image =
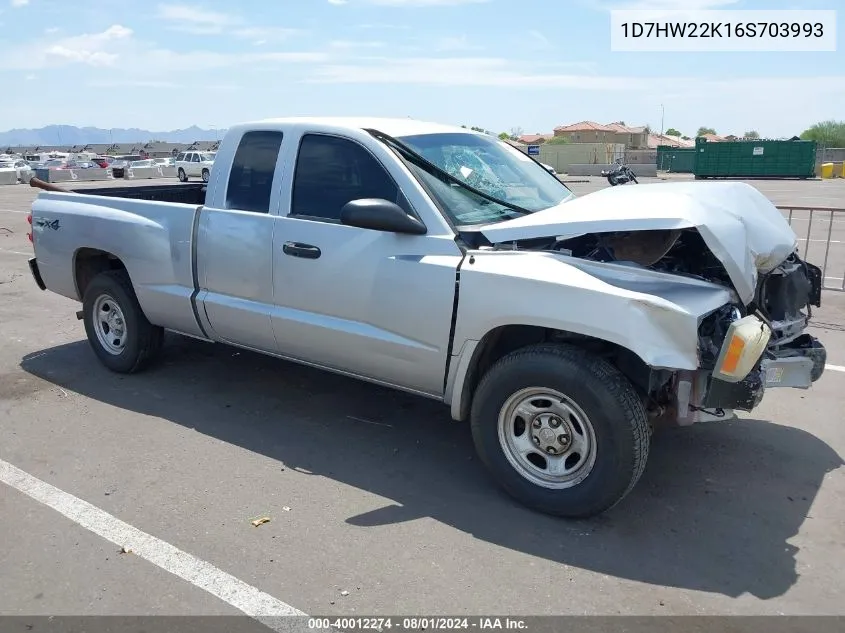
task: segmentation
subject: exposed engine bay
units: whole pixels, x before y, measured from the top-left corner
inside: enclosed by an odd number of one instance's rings
[[[826,351],[819,341],[805,332],[814,307],[821,304],[822,271],[794,253],[772,270],[759,275],[754,299],[748,305],[728,304],[702,318],[699,327],[699,370],[693,372],[649,369],[646,376],[637,372],[624,354],[614,361],[640,389],[655,424],[685,425],[697,422],[731,418],[734,410],[750,411],[760,403],[767,385],[806,388],[807,374],[812,382],[817,380],[825,369]],[[614,263],[694,278],[732,288],[730,277],[722,264],[710,250],[697,230],[693,228],[677,230],[655,230],[585,234],[567,239],[545,238],[493,245],[495,250],[527,250],[557,252],[570,257],[606,263]],[[752,369],[743,379],[732,382],[720,379],[714,373],[733,325],[751,315],[759,327],[771,329],[771,333]],[[795,377],[804,375],[803,382]]]
[[[639,266],[667,273],[690,276],[730,287],[730,279],[721,263],[710,251],[698,231],[694,229],[593,233],[563,240],[552,238],[525,240],[515,244],[502,244],[494,247],[498,249],[531,250],[548,250],[583,259],[604,262],[614,262]]]

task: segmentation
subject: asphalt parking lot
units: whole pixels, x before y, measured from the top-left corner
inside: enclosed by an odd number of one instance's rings
[[[811,391],[772,390],[756,411],[735,421],[667,431],[655,436],[646,472],[634,492],[608,514],[591,521],[565,522],[526,511],[496,490],[475,459],[467,426],[451,423],[446,410],[436,403],[226,347],[170,336],[161,364],[146,373],[122,377],[104,370],[88,347],[75,303],[37,289],[29,275],[26,213],[37,190],[22,186],[0,187],[0,481],[0,510],[0,560],[0,615],[87,615],[236,614],[236,606],[263,604],[315,614],[485,614],[542,615],[845,614],[841,592],[845,581],[845,370],[845,293],[826,291],[811,328],[828,346],[830,368]],[[845,181],[752,181],[778,205],[845,206]],[[827,272],[831,286],[845,269],[845,218],[834,220],[836,255]],[[604,185],[600,178],[571,185],[581,195]],[[810,240],[826,238],[827,226],[811,230]],[[255,528],[250,521],[264,515],[271,521]]]

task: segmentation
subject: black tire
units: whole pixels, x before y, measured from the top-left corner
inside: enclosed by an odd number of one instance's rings
[[[188,178],[184,169],[180,168],[179,168],[177,173],[178,175],[178,179],[182,182],[187,182]]]
[[[571,518],[588,518],[605,512],[621,501],[633,488],[643,473],[649,452],[650,430],[646,412],[641,400],[626,377],[606,361],[575,347],[550,344],[540,344],[518,350],[499,360],[483,377],[475,393],[471,411],[472,435],[479,457],[498,484],[523,505],[546,514]],[[584,479],[568,488],[553,489],[531,481],[512,465],[499,438],[499,413],[512,395],[530,387],[550,388],[568,396],[586,415],[595,437],[595,462]]]
[[[122,270],[102,272],[91,281],[85,291],[83,301],[83,320],[89,343],[100,362],[113,372],[122,373],[133,373],[141,370],[154,360],[162,346],[164,333],[162,328],[151,324],[142,311],[127,273]],[[122,313],[126,336],[125,344],[119,353],[111,353],[99,339],[96,328],[94,312],[101,297],[108,297],[116,303]]]
[[[606,178],[611,186],[615,186],[617,185],[617,181],[615,177],[611,175]]]
[[[210,177],[210,173],[208,169],[203,169],[201,174],[203,182],[207,183],[208,182]]]

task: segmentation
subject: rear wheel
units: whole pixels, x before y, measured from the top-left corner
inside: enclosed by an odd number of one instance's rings
[[[182,182],[187,182],[188,178],[184,169],[180,168],[178,170],[178,179]]]
[[[119,373],[132,373],[142,369],[158,355],[163,343],[163,329],[150,324],[140,307],[129,277],[124,270],[103,272],[91,281],[85,291],[83,302],[83,319],[89,343],[100,361],[110,370]]]
[[[640,399],[630,383],[616,368],[600,358],[574,347],[544,344],[518,350],[500,360],[484,376],[475,394],[471,416],[473,439],[480,458],[499,485],[522,504],[546,514],[574,518],[585,518],[597,515],[613,507],[629,493],[641,476],[647,459],[650,438],[646,412]]]

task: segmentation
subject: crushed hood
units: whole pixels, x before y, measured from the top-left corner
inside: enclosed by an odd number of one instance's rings
[[[722,262],[740,297],[747,304],[753,299],[758,273],[768,273],[796,250],[797,237],[787,221],[773,203],[755,188],[743,182],[686,182],[611,187],[570,200],[552,208],[511,220],[477,228],[492,243],[557,236],[566,239],[589,233],[696,228],[713,254]]]

